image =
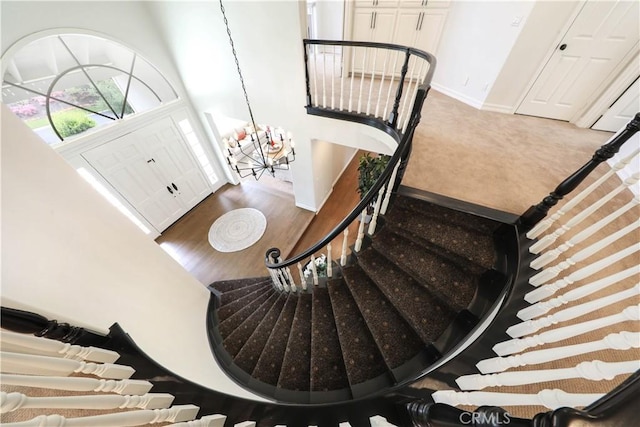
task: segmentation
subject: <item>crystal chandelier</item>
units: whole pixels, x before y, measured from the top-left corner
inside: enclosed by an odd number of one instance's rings
[[[266,171],[274,177],[277,170],[289,170],[289,164],[295,160],[295,143],[290,132],[286,132],[281,128],[272,128],[267,125],[263,128],[256,126],[234,44],[222,0],[220,0],[220,6],[240,80],[243,92],[251,121],[251,125],[240,132],[235,132],[232,137],[223,139],[228,164],[242,179],[252,175],[257,181]]]

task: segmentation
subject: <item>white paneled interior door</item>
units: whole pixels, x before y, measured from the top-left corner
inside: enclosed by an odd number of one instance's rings
[[[588,0],[561,41],[518,108],[516,113],[569,121],[589,102],[593,100],[594,92],[603,82],[610,82],[616,77],[611,73],[632,49],[637,49],[640,37],[639,30],[639,1],[606,1]]]
[[[626,90],[624,94],[617,99],[614,103],[592,127],[593,129],[606,131],[615,132],[624,127],[640,110],[640,77]]]
[[[209,194],[211,190],[172,121],[168,118],[153,123],[141,129],[123,136],[81,154],[111,186],[118,192],[160,233],[183,215]]]

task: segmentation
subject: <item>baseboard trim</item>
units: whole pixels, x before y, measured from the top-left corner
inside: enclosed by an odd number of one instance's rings
[[[514,114],[515,111],[513,107],[511,106],[499,104],[487,103],[483,103],[481,110],[486,111],[502,113],[507,114]]]
[[[477,109],[482,109],[483,105],[483,101],[477,99],[464,94],[434,82],[431,83],[432,88],[441,93],[448,96],[460,101]]]

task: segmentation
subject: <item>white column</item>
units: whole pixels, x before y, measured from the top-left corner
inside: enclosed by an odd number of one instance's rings
[[[561,310],[551,315],[533,320],[529,320],[513,325],[506,330],[508,335],[515,338],[525,336],[534,333],[540,329],[585,315],[617,302],[630,298],[640,296],[640,282],[633,287],[607,296],[590,301]]]
[[[602,239],[588,246],[561,262],[552,267],[544,269],[529,279],[529,283],[534,286],[539,286],[545,283],[549,280],[555,277],[561,272],[579,262],[583,261],[601,250],[606,248],[614,242],[633,232],[640,227],[640,220],[637,220]],[[636,245],[637,250],[640,250],[640,245]]]
[[[6,413],[21,409],[41,408],[62,409],[92,409],[103,410],[132,408],[147,409],[169,408],[175,397],[166,393],[150,393],[142,395],[115,395],[115,394],[75,396],[64,396],[32,397],[22,393],[14,392],[10,393],[0,392],[0,413]]]
[[[387,211],[392,191],[395,184],[397,174],[401,161],[400,159],[396,164],[393,170],[390,178],[387,184],[386,188],[386,192],[380,211],[382,215],[385,215]]]
[[[227,417],[226,415],[218,414],[211,415],[205,416],[196,420],[188,421],[169,425],[165,427],[223,427]]]
[[[105,363],[113,363],[121,356],[116,352],[94,347],[83,347],[46,338],[38,337],[32,335],[12,332],[10,331],[0,331],[0,341],[3,345],[5,352],[10,345],[14,350],[9,351],[20,353],[38,354],[56,357],[68,358],[78,360],[86,360]]]
[[[517,313],[517,317],[523,320],[528,320],[545,314],[552,309],[587,296],[593,293],[606,288],[611,285],[634,275],[640,275],[640,264],[634,266],[604,278],[576,288],[562,295],[546,301],[538,302],[528,307],[523,308]]]
[[[553,283],[542,286],[526,294],[524,298],[528,303],[535,303],[554,294],[556,291],[596,273],[626,257],[640,250],[640,246],[636,243],[616,253],[584,267]]]
[[[601,198],[587,208],[577,214],[565,224],[561,226],[554,232],[544,237],[530,247],[530,252],[536,254],[550,246],[556,239],[591,215],[591,214],[604,205],[625,189],[637,183],[640,178],[640,173],[636,173],[624,180],[624,182],[605,196]]]
[[[327,266],[327,270],[326,268],[328,278],[331,278],[333,274],[332,273],[332,249],[331,244],[330,242],[327,246],[327,260],[326,258]]]
[[[124,427],[138,426],[147,424],[171,422],[181,422],[194,419],[200,408],[194,405],[177,405],[170,408],[162,409],[156,409],[138,410],[84,417],[68,418],[58,415],[42,415],[27,421],[11,423],[4,423],[3,427],[111,427],[115,426]]]
[[[517,386],[537,383],[549,381],[556,381],[568,379],[579,378],[595,381],[610,380],[619,375],[632,373],[640,368],[640,361],[636,360],[620,362],[606,362],[595,360],[593,361],[583,362],[573,367],[567,368],[505,372],[501,373],[484,375],[477,374],[461,376],[455,380],[461,390],[480,390],[487,387],[506,386]]]
[[[443,403],[455,406],[463,405],[480,406],[516,406],[529,405],[544,406],[550,409],[556,409],[562,407],[582,407],[590,404],[605,395],[604,393],[582,394],[567,393],[558,389],[547,389],[534,394],[501,393],[493,392],[458,392],[451,390],[441,390],[433,393],[432,397],[436,403]]]
[[[640,332],[632,332],[625,331],[617,333],[613,333],[600,340],[566,346],[526,352],[518,355],[514,355],[506,357],[496,357],[483,360],[477,363],[476,366],[481,373],[485,373],[501,372],[508,369],[522,366],[539,364],[603,350],[628,350],[632,348],[640,348]]]
[[[2,362],[2,372],[8,373],[42,375],[69,375],[73,373],[78,373],[91,374],[102,378],[121,379],[129,378],[136,370],[128,366],[107,363],[103,364],[65,359],[53,357],[6,352],[2,351],[0,355]]]
[[[576,195],[574,196],[555,213],[550,217],[541,221],[525,235],[530,239],[536,238],[549,228],[557,220],[576,206],[602,184],[618,171],[624,168],[640,152],[640,148],[636,150],[616,164],[608,171],[596,181]]]
[[[0,384],[20,386],[36,387],[60,390],[77,391],[87,392],[85,391],[101,392],[123,394],[145,394],[151,390],[153,384],[147,381],[126,379],[120,380],[111,380],[86,377],[71,377],[49,376],[26,375],[10,374],[0,374]]]
[[[358,231],[357,239],[356,240],[354,250],[357,252],[359,252],[362,246],[362,244],[364,237],[364,229],[366,214],[366,207],[362,212],[359,226]]]
[[[493,351],[500,356],[504,356],[521,352],[531,347],[559,341],[577,336],[615,324],[630,320],[636,321],[640,319],[640,305],[633,305],[626,308],[620,313],[608,316],[570,325],[563,327],[550,330],[537,335],[523,338],[518,338],[500,342],[493,346]]]
[[[640,203],[640,196],[636,196],[633,200],[629,202],[619,209],[613,212],[590,226],[574,236],[565,243],[552,250],[544,252],[543,254],[531,262],[530,266],[534,269],[539,269],[556,259],[563,253],[569,249],[580,243],[597,232],[629,210]]]
[[[343,232],[343,236],[342,249],[341,258],[340,262],[342,266],[345,266],[347,262],[348,241],[348,237],[349,231],[347,227]]]
[[[380,211],[382,200],[384,196],[385,188],[383,185],[380,189],[377,196],[373,214],[368,229],[368,234],[372,236],[375,232],[377,226],[377,222]]]

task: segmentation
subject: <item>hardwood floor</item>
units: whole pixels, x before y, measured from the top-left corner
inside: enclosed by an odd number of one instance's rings
[[[272,247],[280,248],[283,254],[289,253],[315,215],[312,212],[296,207],[290,183],[282,182],[275,184],[264,177],[258,182],[249,179],[238,185],[227,184],[214,194],[208,197],[165,231],[155,241],[190,273],[205,285],[220,280],[264,276],[268,275],[262,261],[267,250]],[[244,250],[230,253],[222,253],[213,249],[208,242],[208,231],[215,220],[225,213],[235,209],[248,207],[260,210],[267,219],[267,228],[261,239],[254,245]]]

